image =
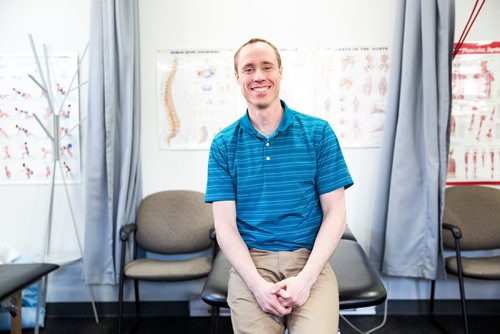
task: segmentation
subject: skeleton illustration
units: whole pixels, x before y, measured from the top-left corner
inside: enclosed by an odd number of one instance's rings
[[[379,68],[385,72],[389,69],[389,66],[388,61],[389,57],[386,53],[382,54],[380,59],[381,63],[379,64]]]
[[[380,95],[385,96],[387,92],[387,82],[385,78],[386,77],[382,77],[379,82],[378,88],[379,90]]]
[[[465,177],[468,178],[468,167],[469,157],[469,153],[467,150],[464,155],[465,172]]]
[[[180,127],[180,122],[173,103],[172,94],[172,86],[173,80],[177,70],[177,61],[175,58],[172,63],[172,69],[166,81],[164,93],[164,102],[167,112],[167,119],[169,130],[166,141],[169,146],[171,139],[175,137],[179,133]]]
[[[11,172],[6,164],[4,167],[6,178],[10,179],[11,177]]]
[[[198,143],[200,144],[205,143],[208,137],[208,130],[206,126],[204,125],[199,128],[199,138]]]
[[[450,178],[454,178],[456,175],[456,162],[453,156],[453,149],[451,149],[449,153],[448,172],[448,177]]]
[[[472,77],[476,80],[477,88],[477,97],[480,98],[487,98],[487,99],[491,98],[491,88],[494,78],[493,74],[489,71],[488,66],[488,61],[484,59],[481,63],[481,73],[475,75]]]
[[[494,176],[494,166],[495,154],[493,150],[491,151],[490,152],[491,168],[491,177],[493,180]]]

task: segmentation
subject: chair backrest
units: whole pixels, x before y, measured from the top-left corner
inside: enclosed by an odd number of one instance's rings
[[[462,238],[460,242],[462,249],[472,250],[476,249],[480,250],[500,248],[500,190],[495,188],[476,186],[459,186],[447,188],[445,194],[445,205],[443,222],[451,224],[460,228],[462,233]],[[445,247],[454,248],[454,241],[450,232],[443,231],[443,243]]]
[[[163,254],[190,253],[200,251],[208,248],[212,245],[209,236],[209,232],[213,225],[213,217],[211,205],[204,203],[204,194],[196,191],[178,190],[171,190],[152,194],[144,198],[141,202],[137,218],[137,224],[136,241],[145,250]]]

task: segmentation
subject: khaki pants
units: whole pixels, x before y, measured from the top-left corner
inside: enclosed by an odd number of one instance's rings
[[[327,263],[311,290],[309,298],[303,306],[295,309],[288,315],[284,317],[279,317],[263,312],[251,292],[234,268],[231,269],[228,290],[228,303],[230,307],[234,334],[282,334],[287,327],[289,334],[330,334],[337,333],[339,317],[339,299],[337,281],[331,266]],[[250,253],[258,271],[265,280],[275,283],[289,277],[296,276],[305,265],[309,257],[310,251],[306,249],[300,249],[288,252],[274,252],[252,249]]]

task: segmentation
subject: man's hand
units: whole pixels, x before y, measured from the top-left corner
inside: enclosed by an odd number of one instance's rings
[[[305,280],[299,276],[294,276],[281,281],[275,284],[277,290],[278,300],[283,307],[293,308],[300,307],[305,304],[305,303],[309,297],[310,293],[313,283],[309,282]]]
[[[292,312],[292,307],[282,305],[279,300],[279,297],[277,293],[281,288],[275,284],[263,280],[257,287],[251,289],[260,307],[264,312],[269,313],[276,316],[282,317]]]

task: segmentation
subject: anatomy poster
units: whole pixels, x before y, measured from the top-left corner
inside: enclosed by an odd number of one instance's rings
[[[63,54],[51,55],[47,61],[40,59],[46,82],[50,81],[45,70],[47,62],[50,69],[49,73],[54,103],[54,110],[61,115],[58,130],[60,137],[60,146],[54,150],[52,142],[34,116],[35,114],[52,135],[53,131],[53,117],[43,91],[28,75],[32,75],[36,80],[41,81],[33,55],[0,54],[0,147],[1,151],[0,162],[0,184],[25,184],[50,183],[53,165],[53,154],[57,154],[61,163],[61,170],[56,171],[56,181],[61,182],[63,176],[68,183],[81,182],[79,127],[79,102],[78,89],[70,91],[68,87],[77,69],[77,54]],[[78,86],[78,75],[73,84]]]
[[[233,62],[233,53],[229,50],[167,50],[158,52],[157,59],[157,78],[158,96],[157,105],[159,120],[160,149],[208,149],[215,134],[237,119],[235,93],[236,95]]]
[[[452,113],[450,123],[450,145],[447,183],[500,183],[500,115],[500,85],[498,76],[500,75],[500,42],[489,42],[487,43],[464,43],[453,62],[452,79]]]
[[[292,109],[328,120],[339,138],[342,147],[375,147],[380,146],[384,123],[389,69],[389,52],[387,47],[366,47],[362,48],[318,49],[281,49],[283,72],[280,95]],[[160,148],[165,149],[208,149],[214,135],[240,117],[246,108],[245,104],[234,78],[233,60],[234,50],[165,50],[158,52],[157,65],[158,110],[159,120]]]
[[[316,110],[315,103],[316,99],[315,94],[315,83],[316,67],[315,50],[311,49],[281,49],[280,53],[282,60],[283,76],[280,88],[280,98],[284,100],[290,108],[308,114],[315,115]]]
[[[352,48],[328,49],[321,49],[318,53],[316,108],[316,115],[328,121],[336,133],[343,147],[380,147],[384,125],[388,87],[389,67],[389,52],[387,47],[354,47]]]

